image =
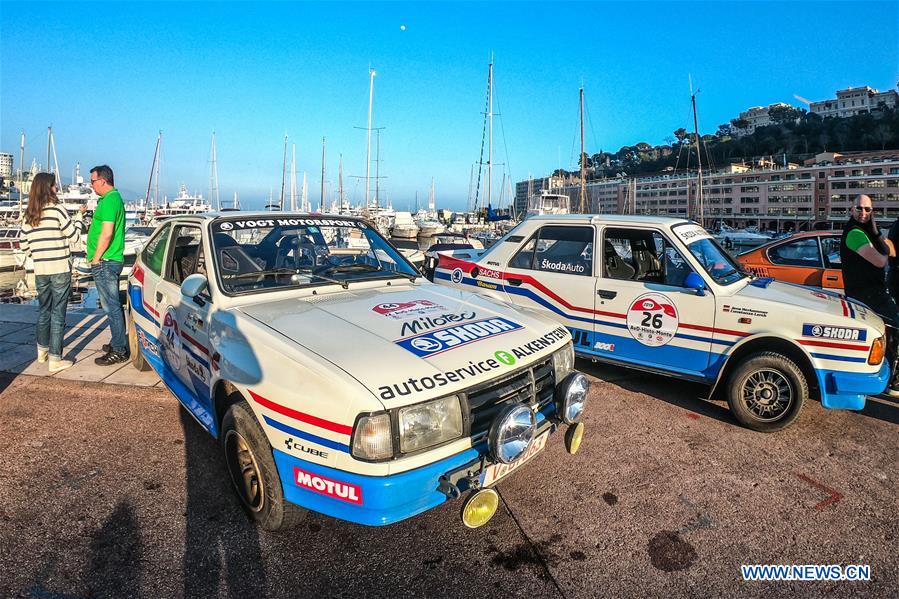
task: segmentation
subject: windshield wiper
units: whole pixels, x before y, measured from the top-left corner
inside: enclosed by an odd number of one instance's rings
[[[288,273],[295,274],[300,274],[296,269],[286,268],[279,268],[277,269],[272,269],[248,272],[241,273],[230,275],[223,275],[223,278],[227,277],[230,279],[238,279],[272,275],[284,274]]]
[[[731,270],[719,275],[715,277],[716,281],[719,281],[733,274],[737,273],[742,274],[741,272],[736,269],[731,269]]]

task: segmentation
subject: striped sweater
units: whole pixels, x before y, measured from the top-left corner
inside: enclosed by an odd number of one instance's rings
[[[34,227],[24,222],[21,228],[20,248],[33,260],[35,275],[50,275],[71,272],[70,252],[80,248],[83,225],[79,213],[74,221],[69,216],[65,209],[58,205],[49,205],[43,209],[39,223]]]

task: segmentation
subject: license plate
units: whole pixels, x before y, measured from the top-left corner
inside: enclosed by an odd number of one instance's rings
[[[512,472],[531,459],[544,448],[550,433],[547,431],[536,438],[529,449],[518,459],[508,464],[492,464],[486,468],[480,477],[480,483],[481,487],[486,487],[491,485]]]

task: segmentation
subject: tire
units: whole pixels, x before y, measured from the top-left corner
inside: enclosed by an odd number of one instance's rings
[[[285,500],[279,474],[274,461],[270,444],[249,405],[242,399],[230,406],[223,420],[221,440],[226,464],[234,490],[247,514],[264,530],[273,531],[289,530],[304,520],[307,510]]]
[[[129,350],[132,364],[135,369],[142,372],[149,371],[151,367],[142,354],[138,337],[137,330],[129,304],[128,315],[128,338]]]
[[[809,394],[808,383],[800,368],[791,360],[783,355],[775,352],[765,352],[751,355],[733,371],[728,379],[727,392],[728,403],[736,419],[746,427],[759,432],[774,432],[790,426],[798,417]]]

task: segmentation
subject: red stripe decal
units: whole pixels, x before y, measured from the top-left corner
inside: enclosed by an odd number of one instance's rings
[[[249,393],[255,401],[264,407],[295,420],[337,433],[347,435],[352,435],[352,427],[319,418],[299,412],[276,403],[261,396],[250,390]]]
[[[209,350],[204,346],[194,339],[189,335],[183,331],[181,331],[181,336],[194,346],[198,350],[204,354],[204,355],[209,356]]]
[[[844,349],[858,351],[863,351],[868,352],[871,348],[868,346],[862,346],[829,342],[821,341],[797,339],[799,344],[811,346],[817,346],[840,349]]]
[[[146,309],[151,313],[156,316],[159,317],[159,312],[151,306],[144,301],[143,304]]]

